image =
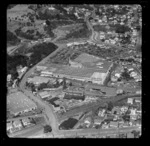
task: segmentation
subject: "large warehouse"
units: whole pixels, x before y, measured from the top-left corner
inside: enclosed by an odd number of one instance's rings
[[[27,97],[21,92],[15,92],[17,93],[13,93],[7,96],[7,107],[10,112],[15,115],[16,115],[27,112],[37,109],[37,107],[35,103]]]
[[[91,83],[103,84],[108,75],[111,68],[112,68],[113,64],[112,62],[108,62],[103,59],[97,57],[84,53],[80,55],[73,61],[69,60],[69,65],[50,64],[46,64],[46,69],[43,69],[41,72],[41,76],[50,76],[61,77],[65,77],[71,79],[79,80],[88,82],[89,81],[93,82]],[[42,67],[37,66],[37,70]]]

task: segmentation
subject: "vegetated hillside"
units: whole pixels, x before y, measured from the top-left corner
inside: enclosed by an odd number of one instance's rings
[[[51,43],[44,43],[34,46],[30,49],[26,49],[26,51],[24,48],[23,52],[19,51],[13,56],[11,56],[7,54],[7,74],[13,74],[11,75],[15,78],[17,78],[18,74],[16,68],[17,67],[21,65],[24,67],[25,66],[29,67],[29,68],[41,61],[41,60],[50,54],[54,51],[56,50],[57,46],[55,44]],[[28,53],[32,53],[30,57],[24,56]]]
[[[88,38],[90,36],[91,32],[88,28],[86,24],[87,23],[83,23],[82,27],[80,29],[72,31],[65,36],[66,37],[61,40],[65,40],[73,38]]]
[[[124,33],[131,30],[128,26],[117,24],[112,24],[114,25],[110,24],[109,27],[110,25],[110,30],[112,30],[113,32],[113,30],[117,33]],[[99,31],[97,32],[101,31],[106,32],[107,31],[106,27],[98,24],[99,25],[94,25],[93,27],[94,31]]]
[[[28,57],[23,55],[18,55],[20,54],[13,56],[11,56],[7,54],[7,74],[11,74],[13,79],[14,79],[18,77],[17,68],[18,66],[22,65],[23,67],[28,65],[28,62],[29,58]]]
[[[8,5],[7,9],[10,9],[17,5],[18,4],[12,4]]]
[[[58,48],[55,44],[51,43],[44,43],[36,45],[29,49],[30,48],[25,49],[24,47],[23,50],[18,50],[18,54],[26,54],[31,53],[30,59],[29,61],[29,65],[30,67],[41,61],[41,60],[50,54]]]
[[[48,25],[44,26],[44,29],[48,35],[52,38],[55,38],[55,33],[54,35],[53,30],[57,28],[59,26],[72,24],[75,22],[63,20],[58,21],[60,20],[51,21],[47,20],[46,19],[46,24]]]
[[[24,38],[30,40],[36,40],[42,38],[42,34],[41,34],[37,31],[35,35],[34,32],[36,32],[32,29],[33,30],[28,30],[25,32],[24,33],[21,29],[21,27],[15,30],[16,35],[22,38]]]
[[[16,38],[18,37],[12,33],[13,32],[7,31],[7,43],[12,44],[10,45],[15,45],[20,42],[20,39]]]
[[[80,23],[83,23],[84,21],[84,12],[77,12],[76,9],[77,8],[79,7],[79,9],[86,8],[84,9],[92,8],[88,6],[72,5],[74,6],[68,5],[52,5],[54,9],[50,9],[48,8],[52,6],[50,5],[28,5],[30,6],[24,5],[16,5],[11,11],[11,6],[7,13],[7,17],[8,23],[7,21],[8,27],[6,28],[21,38],[23,38],[31,40],[35,40],[40,39],[43,37],[50,37],[53,39],[56,37],[54,33],[53,34],[53,30],[60,26],[65,25]],[[78,18],[75,14],[75,12],[79,13],[83,13],[83,17],[82,18]],[[44,22],[46,22],[46,25],[44,25]]]

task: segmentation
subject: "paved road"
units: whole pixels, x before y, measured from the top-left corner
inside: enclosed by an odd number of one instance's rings
[[[53,107],[45,103],[38,98],[33,95],[30,91],[25,90],[25,86],[24,86],[26,82],[26,80],[31,74],[33,72],[37,65],[45,63],[50,57],[59,51],[64,47],[67,45],[63,44],[59,44],[59,45],[56,51],[55,51],[49,55],[33,67],[25,74],[21,81],[19,86],[20,88],[24,93],[24,94],[37,103],[42,106],[45,110],[45,112],[48,118],[50,123],[49,123],[52,127],[54,133],[56,133],[57,130],[58,132],[57,120],[55,119],[58,119],[54,116],[56,115],[54,114],[52,109]]]
[[[27,116],[15,118],[7,119],[7,121],[12,121],[16,120],[25,119],[31,117],[29,118],[41,117],[45,115],[42,114],[39,114],[35,115]]]
[[[116,128],[102,129],[92,129],[78,130],[80,129],[76,130],[72,130],[66,131],[68,130],[62,130],[58,132],[60,133],[54,136],[57,137],[64,137],[69,136],[67,137],[72,136],[76,136],[74,135],[78,136],[87,135],[85,136],[90,135],[88,136],[93,135],[97,135],[102,136],[114,134],[117,134],[127,132],[125,133],[132,132],[134,130],[142,131],[140,130],[142,129],[138,126],[133,126],[131,127]]]
[[[70,110],[62,115],[58,116],[59,122],[65,120],[65,119],[81,112],[90,111],[93,109],[99,108],[100,107],[104,107],[105,104],[110,101],[115,102],[125,99],[131,97],[129,98],[136,97],[141,97],[141,96],[140,94],[136,95],[132,94],[134,95],[115,96],[110,98],[108,98],[104,99],[97,102],[90,103],[86,105],[81,106],[77,108]]]
[[[43,132],[43,125],[42,124],[38,124],[38,125],[33,126],[26,129],[22,131],[17,131],[19,132],[14,133],[8,137],[27,137],[40,132]]]

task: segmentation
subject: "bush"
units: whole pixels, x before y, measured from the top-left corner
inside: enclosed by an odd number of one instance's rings
[[[44,128],[44,133],[48,133],[53,131],[52,130],[51,126],[47,125],[45,125]]]
[[[82,28],[76,31],[70,32],[72,33],[67,34],[65,38],[62,39],[66,40],[64,39],[77,38],[85,38],[89,37],[90,33],[91,33],[88,29],[85,23],[82,25]]]
[[[20,42],[20,39],[16,38],[18,37],[12,33],[13,32],[7,31],[7,42],[13,45],[18,44],[16,43]]]
[[[113,104],[114,103],[110,102],[108,104],[107,110],[110,111],[113,109]]]
[[[99,25],[94,25],[93,27],[94,31],[99,31],[97,32],[101,31],[106,32],[106,30],[105,26]]]
[[[20,65],[24,66],[22,67],[27,66],[28,62],[28,57],[21,55],[19,55],[11,56],[7,54],[7,74],[11,74],[13,79],[16,79],[18,77],[18,73],[16,68],[18,68],[16,67]]]

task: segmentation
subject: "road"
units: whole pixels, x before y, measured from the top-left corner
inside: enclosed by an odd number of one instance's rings
[[[131,131],[136,130],[140,131],[141,130],[139,126],[133,126],[131,127],[116,128],[100,129],[92,129],[78,130],[80,129],[76,130],[68,130],[70,131],[64,130],[62,130],[58,133],[60,134],[58,134],[53,137],[63,137],[78,136],[87,136],[87,134],[90,138],[91,135],[95,135],[104,136],[113,134],[126,133],[133,132]]]
[[[23,91],[25,95],[29,97],[29,98],[33,100],[44,108],[45,112],[49,119],[50,123],[49,124],[53,127],[53,131],[55,134],[57,130],[58,130],[56,118],[54,115],[52,108],[52,106],[50,106],[43,102],[38,98],[33,95],[30,91],[25,90],[25,86],[24,86],[26,82],[26,80],[31,74],[33,72],[37,65],[44,63],[53,55],[59,51],[65,46],[61,45],[60,45],[57,50],[52,53],[45,58],[29,70],[24,76],[21,81],[19,86],[22,91]]]
[[[43,132],[43,124],[42,126],[43,122],[42,124],[35,125],[26,129],[25,129],[21,131],[19,131],[8,136],[11,137],[27,137],[34,134],[41,132]]]
[[[90,111],[93,109],[99,108],[100,107],[104,107],[104,105],[110,101],[112,102],[116,102],[130,97],[130,98],[135,97],[139,97],[142,95],[138,94],[140,95],[129,95],[131,96],[127,95],[121,96],[116,96],[109,98],[104,99],[96,102],[90,103],[86,105],[81,106],[77,108],[70,110],[62,115],[58,116],[59,122],[64,120],[65,119],[70,117],[81,112]]]
[[[19,45],[7,47],[7,53],[9,54],[13,54],[11,53],[15,52],[15,50],[16,50],[20,47],[22,46],[21,42]]]
[[[23,119],[30,118],[41,117],[45,115],[42,114],[39,114],[35,115],[27,116],[14,118],[7,119],[7,122],[10,121]]]

